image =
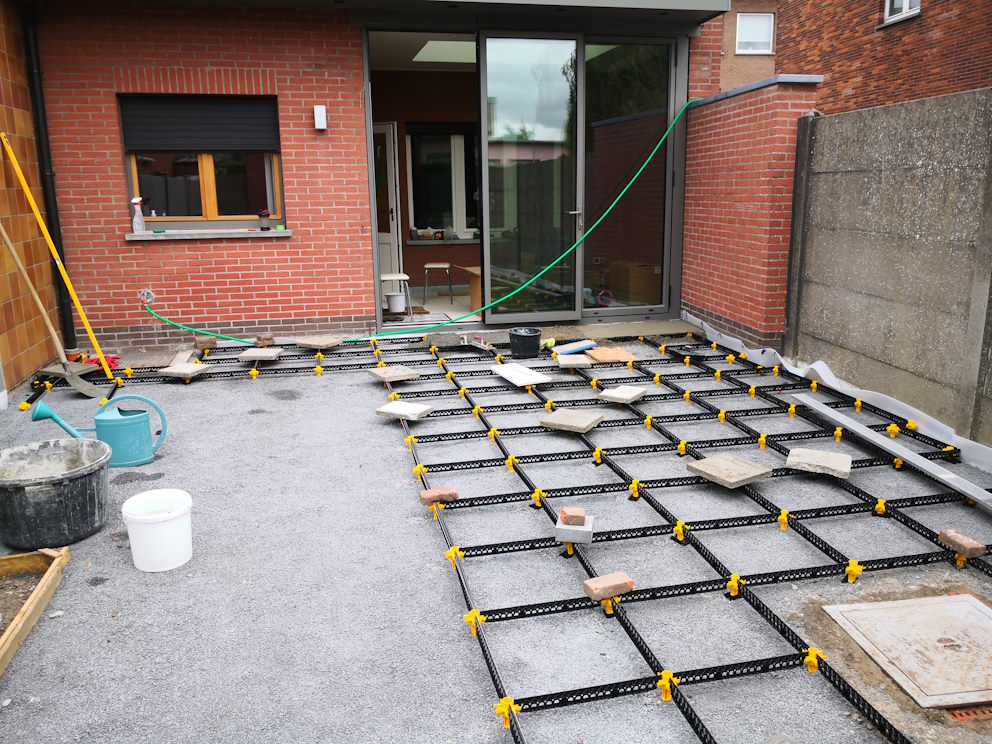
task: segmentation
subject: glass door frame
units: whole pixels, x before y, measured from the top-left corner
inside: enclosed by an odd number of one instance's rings
[[[673,317],[673,304],[681,295],[681,271],[682,195],[684,191],[684,148],[685,114],[678,125],[673,128],[665,144],[666,172],[664,240],[662,250],[663,283],[661,304],[617,307],[613,308],[582,308],[582,318],[604,318],[614,316],[645,316],[655,318],[677,317],[680,308],[676,307]],[[669,46],[669,85],[667,106],[668,124],[672,121],[687,93],[677,73],[680,63],[686,68],[688,64],[687,43],[682,44],[678,38],[667,36],[643,36],[631,37],[612,35],[587,35],[585,44],[635,44]],[[585,225],[589,224],[601,215],[587,215]],[[624,185],[618,183],[617,190]],[[581,177],[585,178],[584,170]]]
[[[556,40],[574,41],[576,46],[576,196],[575,204],[580,213],[575,215],[576,238],[581,235],[584,205],[584,153],[585,143],[584,34],[563,32],[509,31],[480,30],[477,35],[480,106],[480,161],[482,220],[481,218],[483,301],[487,305],[493,301],[490,273],[491,259],[489,197],[489,162],[488,63],[486,43],[489,39]],[[540,311],[494,314],[488,308],[483,314],[483,323],[493,325],[580,320],[582,316],[582,270],[584,260],[581,243],[568,258],[573,261],[574,305],[571,310]]]

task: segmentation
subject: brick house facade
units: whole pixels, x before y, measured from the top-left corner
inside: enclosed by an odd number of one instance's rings
[[[992,86],[992,10],[988,4],[957,0],[921,0],[919,13],[893,23],[884,23],[883,0],[833,0],[827,3],[798,0],[781,1],[778,14],[776,71],[782,73],[800,72],[825,76],[817,98],[817,109],[831,114]]]

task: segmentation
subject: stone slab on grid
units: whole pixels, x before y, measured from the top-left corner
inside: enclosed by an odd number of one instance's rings
[[[100,367],[80,362],[68,362],[67,365],[69,374],[81,375],[101,369]],[[38,374],[50,377],[63,378],[66,376],[66,370],[61,363],[55,363],[42,368]]]
[[[275,361],[282,355],[284,350],[282,348],[268,347],[258,347],[247,349],[238,356],[239,360],[245,362],[256,362]]]
[[[771,475],[771,469],[760,465],[750,460],[731,454],[718,455],[706,457],[700,460],[690,460],[686,462],[686,468],[691,473],[696,474],[725,487],[732,489],[764,479]]]
[[[490,366],[490,371],[514,385],[518,387],[523,387],[529,385],[536,385],[551,382],[553,378],[540,372],[535,371],[521,364],[513,363],[505,363]]]
[[[786,463],[787,467],[808,472],[829,475],[839,478],[846,479],[850,476],[852,461],[851,456],[843,453],[821,451],[813,449],[797,447],[790,449]]]
[[[367,370],[370,375],[379,382],[387,383],[416,380],[420,378],[420,372],[409,367],[399,364],[394,364]],[[445,391],[445,387],[440,387],[439,390]]]
[[[185,363],[172,365],[158,370],[158,374],[168,377],[184,379],[190,379],[209,372],[212,365],[204,364]]]
[[[608,402],[626,404],[632,403],[639,400],[651,391],[648,387],[625,384],[617,386],[606,389],[601,392],[598,397],[601,400]]]
[[[310,336],[296,341],[297,345],[302,348],[322,351],[339,345],[342,341],[342,337],[332,336]]]
[[[638,357],[634,354],[626,349],[614,346],[607,347],[601,346],[596,347],[585,351],[585,354],[595,362],[621,362],[638,361]]]
[[[547,428],[580,433],[586,433],[601,423],[604,417],[602,413],[586,408],[559,408],[540,420],[540,425]]]
[[[399,401],[392,401],[376,409],[376,414],[380,416],[389,417],[396,419],[410,421],[415,421],[423,418],[433,411],[435,407],[428,405],[397,400]]]
[[[167,366],[179,365],[194,362],[192,361],[199,357],[199,352],[195,349],[183,349],[175,353]]]
[[[592,360],[583,353],[561,355],[560,353],[557,357],[558,368],[565,369],[571,369],[590,368],[592,365]]]
[[[824,606],[824,610],[921,706],[927,708],[982,704],[992,701],[992,666],[988,662],[992,657],[992,610],[969,593],[893,601]]]

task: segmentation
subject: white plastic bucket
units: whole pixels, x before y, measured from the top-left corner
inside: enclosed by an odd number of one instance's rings
[[[146,572],[159,572],[174,569],[188,562],[192,556],[192,529],[191,516],[192,500],[189,493],[178,489],[156,489],[137,494],[126,500],[122,507],[122,513],[128,532],[133,561],[136,568]]]
[[[385,294],[388,312],[393,313],[402,313],[406,311],[406,306],[404,293],[400,292],[398,293],[387,293]]]

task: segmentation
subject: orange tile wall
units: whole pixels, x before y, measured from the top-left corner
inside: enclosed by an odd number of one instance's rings
[[[55,352],[41,316],[6,247],[0,245],[0,362],[5,386],[10,389],[53,359]],[[14,152],[39,204],[42,200],[23,42],[19,17],[11,2],[0,1],[0,128],[7,134]],[[0,171],[0,219],[27,269],[56,328],[58,321],[49,253],[8,158],[3,153]]]

